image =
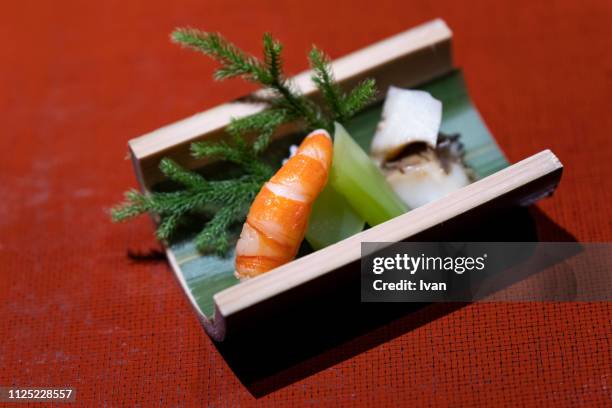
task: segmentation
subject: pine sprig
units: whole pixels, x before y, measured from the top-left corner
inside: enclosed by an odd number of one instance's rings
[[[309,60],[313,73],[311,78],[320,91],[327,106],[332,116],[331,121],[344,122],[351,117],[358,111],[362,109],[373,100],[376,94],[375,80],[371,79],[366,80],[357,85],[350,93],[346,94],[343,92],[335,80],[333,73],[331,69],[329,57],[314,45],[309,55]]]
[[[374,80],[363,81],[346,94],[335,81],[328,56],[314,46],[310,53],[309,60],[313,72],[312,80],[319,90],[325,105],[321,106],[298,91],[283,73],[282,45],[269,34],[263,36],[263,58],[259,59],[235,46],[218,33],[210,33],[190,28],[181,28],[171,34],[172,41],[209,56],[220,64],[213,77],[218,80],[239,77],[258,84],[268,91],[258,102],[267,104],[267,109],[249,116],[232,119],[226,130],[231,136],[231,142],[196,142],[191,145],[191,152],[194,157],[219,159],[236,164],[242,169],[243,175],[237,178],[222,180],[208,180],[199,174],[185,169],[170,159],[163,159],[160,163],[160,169],[166,178],[178,184],[180,189],[169,192],[153,192],[145,194],[133,190],[126,193],[125,201],[111,210],[112,220],[121,221],[146,213],[153,213],[159,217],[157,235],[159,239],[170,240],[190,215],[200,214],[209,218],[194,240],[199,250],[224,255],[229,247],[232,237],[231,231],[233,226],[243,222],[253,200],[263,185],[273,174],[273,169],[260,160],[260,156],[266,149],[278,127],[289,122],[301,122],[307,131],[324,128],[331,132],[335,121],[344,122],[372,100],[376,92]],[[254,136],[252,145],[246,142],[245,136]]]
[[[167,178],[180,184],[187,188],[197,189],[206,187],[208,182],[200,174],[184,169],[172,160],[164,157],[161,161],[159,166],[161,171]]]
[[[333,115],[333,119],[342,122],[346,120],[343,103],[344,96],[341,89],[335,81],[330,65],[329,58],[314,45],[309,54],[309,60],[313,73],[311,79],[319,89],[329,109]]]
[[[263,37],[264,53],[264,63],[269,72],[269,77],[273,79],[276,78],[281,78],[282,72],[282,63],[281,54],[283,47],[281,43],[274,39],[272,37],[269,33],[265,33]],[[266,85],[273,85],[270,83]]]
[[[222,255],[227,251],[231,238],[229,230],[230,226],[238,221],[244,221],[251,202],[244,199],[243,205],[232,207],[224,207],[220,209],[206,225],[202,231],[195,238],[196,247],[203,251],[211,251],[216,253]],[[252,195],[251,200],[255,197]]]
[[[344,96],[343,107],[343,112],[346,118],[350,118],[351,117],[370,103],[375,97],[377,92],[375,80],[373,79],[366,79],[355,86],[349,94]]]
[[[203,32],[199,30],[191,28],[182,28],[174,31],[171,35],[172,41],[186,47],[203,53],[220,62],[223,66],[215,72],[215,79],[221,80],[240,76],[252,82],[263,83],[268,83],[272,80],[267,71],[259,60],[241,50],[226,40],[220,34]]]
[[[230,240],[230,227],[236,223],[243,222],[250,206],[265,180],[243,177],[238,179],[215,181],[200,180],[195,183],[190,182],[188,187],[182,190],[171,192],[154,192],[147,195],[134,190],[127,193],[125,202],[112,209],[111,214],[113,221],[122,221],[146,213],[153,213],[159,215],[160,221],[157,231],[157,237],[162,240],[169,240],[173,237],[185,216],[196,214],[208,215],[210,219],[196,238],[196,245],[200,251],[212,252],[222,255],[227,251]],[[181,171],[193,175],[197,174],[181,168]]]
[[[272,136],[278,127],[284,123],[291,121],[293,117],[288,110],[281,108],[271,108],[239,119],[233,118],[230,123],[226,128],[226,131],[235,137],[242,137],[242,135],[252,133],[259,133],[253,144],[253,151],[257,156],[266,150]]]
[[[191,144],[191,152],[194,157],[199,158],[218,158],[239,165],[246,173],[258,178],[266,178],[271,176],[271,170],[269,166],[261,162],[257,156],[257,149],[254,145],[251,149],[244,143],[241,135],[234,135],[234,145],[222,141],[218,142],[195,142]]]
[[[275,93],[280,100],[284,108],[288,110],[292,117],[302,118],[310,128],[323,128],[330,125],[324,121],[316,105],[295,90],[291,83],[286,79],[282,72],[282,45],[269,34],[265,34],[263,38],[264,50],[264,57],[262,61],[242,51],[219,34],[203,32],[195,29],[176,29],[171,37],[174,42],[203,53],[220,63],[221,67],[216,70],[215,79],[223,79],[237,77],[241,77],[249,81],[256,82]]]

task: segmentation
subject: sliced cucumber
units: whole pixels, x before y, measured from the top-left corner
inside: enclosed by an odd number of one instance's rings
[[[328,183],[314,203],[305,240],[316,250],[320,249],[340,241],[357,233],[363,230],[365,222],[351,207],[345,197],[339,193]]]
[[[353,210],[371,226],[377,225],[404,213],[409,210],[386,181],[383,175],[370,158],[352,138],[341,124],[336,123],[335,128],[334,141],[333,162],[328,184],[345,197]]]

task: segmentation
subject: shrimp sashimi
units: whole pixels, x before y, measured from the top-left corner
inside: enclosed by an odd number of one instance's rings
[[[305,234],[313,203],[326,184],[332,160],[332,141],[326,130],[316,130],[309,134],[301,144],[295,155],[291,157],[263,187],[253,201],[236,247],[235,276],[240,279],[247,279],[266,272],[290,261],[295,257]]]

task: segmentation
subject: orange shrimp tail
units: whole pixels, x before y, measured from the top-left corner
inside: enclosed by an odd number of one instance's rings
[[[305,235],[313,203],[326,184],[331,165],[333,148],[330,136],[325,130],[316,130],[308,135],[301,144],[295,155],[289,159],[261,189],[252,204],[236,247],[236,276],[240,279],[252,278],[293,260]]]

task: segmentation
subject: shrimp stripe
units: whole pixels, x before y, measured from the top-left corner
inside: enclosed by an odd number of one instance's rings
[[[332,142],[328,134],[323,129],[313,132],[306,137],[296,152],[261,189],[252,204],[236,247],[236,276],[241,279],[253,277],[277,267],[292,260],[295,256],[304,237],[313,203],[326,184],[332,158]]]
[[[270,180],[271,183],[285,186],[299,194],[306,197],[308,202],[313,201],[318,195],[322,187],[318,181],[322,179],[327,180],[328,169],[317,160],[302,154],[295,154]]]
[[[249,223],[245,222],[241,235],[245,238],[239,241],[237,245],[237,252],[246,256],[265,256],[292,259],[290,254],[293,248],[282,244],[267,236]]]
[[[286,186],[282,184],[277,184],[272,182],[268,182],[265,187],[272,192],[277,195],[286,198],[301,202],[308,202],[310,201],[307,196],[302,193],[301,191],[297,191],[289,186]]]
[[[303,238],[302,230],[305,230],[308,216],[311,208],[310,204],[294,200],[275,194],[265,186],[260,192],[252,204],[251,209],[247,217],[247,222],[252,226],[276,241],[289,246],[293,246],[300,242]]]

